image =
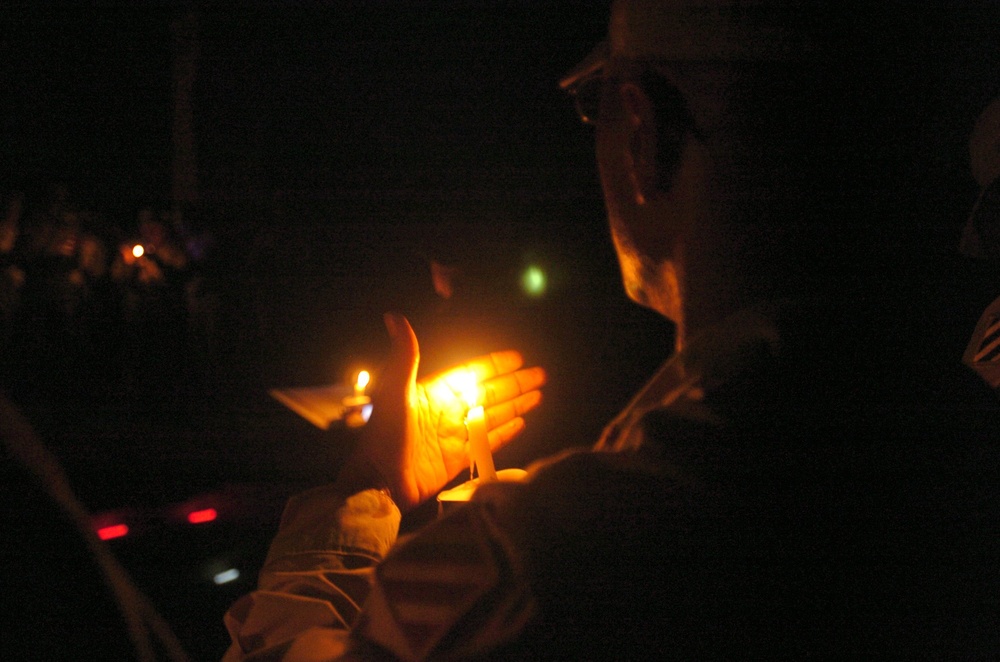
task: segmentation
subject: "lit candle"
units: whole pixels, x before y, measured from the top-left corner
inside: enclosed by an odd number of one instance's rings
[[[360,397],[364,396],[365,389],[370,381],[370,372],[363,370],[358,373],[354,388],[354,393],[355,397]]]
[[[358,373],[354,386],[354,395],[349,397],[344,398],[342,403],[345,409],[344,414],[344,423],[350,427],[359,427],[365,424],[370,413],[370,407],[371,399],[365,394],[365,390],[370,381],[370,372],[363,370]]]
[[[441,492],[437,496],[439,516],[443,516],[456,506],[469,500],[479,486],[487,482],[514,482],[526,480],[527,474],[523,469],[506,469],[496,471],[487,436],[487,426],[484,406],[477,404],[479,399],[475,376],[470,372],[463,371],[449,376],[441,385],[443,389],[434,395],[441,400],[452,399],[457,395],[459,400],[464,400],[467,407],[464,421],[467,429],[469,445],[470,467],[470,480],[455,487]],[[479,477],[472,477],[477,470]]]
[[[464,418],[468,436],[470,460],[470,479],[472,478],[473,468],[477,470],[481,482],[495,481],[497,477],[492,455],[489,447],[484,407],[478,404],[478,391],[475,376],[469,371],[460,376],[455,384],[462,398],[466,401],[468,409]]]

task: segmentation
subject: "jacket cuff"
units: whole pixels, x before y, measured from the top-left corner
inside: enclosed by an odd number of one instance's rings
[[[265,566],[289,556],[317,552],[334,552],[344,554],[358,554],[381,560],[395,542],[398,535],[401,513],[387,492],[383,490],[369,489],[347,496],[333,486],[322,486],[292,497],[286,505],[277,534],[271,545]]]

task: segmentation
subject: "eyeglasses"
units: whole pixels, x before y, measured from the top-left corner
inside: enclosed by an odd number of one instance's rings
[[[659,121],[681,133],[689,131],[700,140],[704,140],[704,135],[699,129],[680,91],[662,76],[647,68],[630,77],[641,85],[653,102]],[[574,104],[581,121],[587,125],[594,125],[599,121],[601,101],[606,83],[622,82],[623,78],[616,76],[605,76],[599,71],[584,78],[571,87],[567,88],[567,93],[573,97]]]
[[[599,115],[600,103],[605,81],[604,77],[600,75],[592,75],[582,80],[566,91],[573,97],[574,104],[581,121],[585,124],[595,124]]]

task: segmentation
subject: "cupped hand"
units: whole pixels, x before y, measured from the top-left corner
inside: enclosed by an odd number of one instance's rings
[[[358,445],[341,470],[338,482],[355,489],[370,487],[387,487],[403,512],[418,505],[441,490],[450,480],[469,467],[468,439],[464,421],[469,405],[460,390],[463,381],[474,382],[476,403],[484,405],[491,451],[503,447],[525,427],[523,415],[541,403],[541,387],[547,378],[541,367],[524,368],[521,354],[512,350],[494,352],[471,359],[460,365],[416,381],[420,347],[412,328],[404,316],[388,313],[384,321],[393,345],[390,360],[382,372],[373,396],[373,412],[362,432]]]

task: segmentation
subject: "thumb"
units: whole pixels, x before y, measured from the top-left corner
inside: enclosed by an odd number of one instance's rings
[[[415,334],[406,317],[400,314],[391,312],[384,315],[384,322],[391,341],[391,353],[380,380],[382,385],[381,391],[386,394],[401,395],[406,395],[411,384],[414,383],[419,362],[419,345]]]

